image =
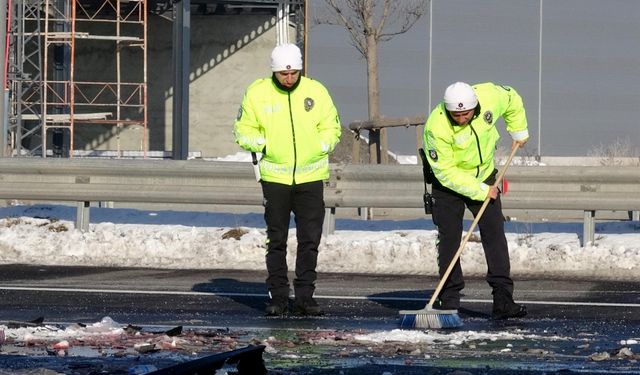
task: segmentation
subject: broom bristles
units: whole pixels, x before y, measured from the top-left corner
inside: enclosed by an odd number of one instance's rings
[[[401,328],[429,328],[433,329],[450,328],[457,328],[462,326],[463,324],[462,320],[458,314],[457,310],[446,310],[424,309],[425,310],[409,311],[400,311],[401,319],[400,324]]]

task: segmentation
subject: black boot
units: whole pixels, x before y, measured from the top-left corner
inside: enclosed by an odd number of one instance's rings
[[[284,296],[274,296],[270,301],[265,310],[266,316],[281,316],[287,314],[289,302],[288,297]]]
[[[312,297],[306,297],[300,298],[296,297],[294,304],[293,312],[297,315],[310,316],[319,316],[324,315],[324,312],[317,303]]]
[[[493,306],[492,319],[499,320],[524,317],[527,313],[525,306],[515,303],[510,292],[502,288],[495,288],[493,291]]]
[[[434,304],[432,308],[439,310],[458,310],[460,306],[460,300],[458,299],[437,299]]]

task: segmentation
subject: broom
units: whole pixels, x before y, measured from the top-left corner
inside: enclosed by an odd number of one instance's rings
[[[483,203],[461,243],[457,251],[454,255],[426,306],[420,310],[401,310],[399,313],[401,317],[400,327],[405,328],[430,328],[434,329],[445,328],[456,328],[463,325],[462,321],[458,314],[458,310],[442,310],[434,309],[433,305],[461,254],[472,233],[485,210],[491,198],[487,197]],[[505,165],[499,172],[492,187],[497,187],[500,183],[519,146],[515,144]]]

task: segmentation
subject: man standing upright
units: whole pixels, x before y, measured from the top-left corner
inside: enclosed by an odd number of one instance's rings
[[[300,49],[295,44],[282,44],[274,48],[271,54],[272,77],[255,80],[246,91],[234,126],[235,140],[244,150],[263,154],[259,164],[265,211],[264,216],[267,227],[267,241],[266,264],[268,274],[266,282],[271,297],[265,313],[271,316],[285,315],[289,310],[289,284],[286,257],[290,216],[293,211],[296,225],[297,253],[293,285],[295,297],[293,312],[300,315],[320,315],[324,313],[313,297],[315,289],[317,259],[325,212],[323,196],[323,181],[329,178],[329,153],[333,151],[340,138],[341,126],[337,111],[327,90],[321,83],[301,75],[302,57]]]
[[[431,112],[425,125],[424,136],[424,146],[427,158],[435,177],[432,187],[433,204],[432,219],[438,230],[438,263],[440,275],[444,274],[460,245],[465,207],[476,217],[485,199],[490,201],[478,223],[488,268],[486,280],[493,290],[493,303],[492,318],[501,319],[526,316],[526,308],[513,301],[513,282],[510,276],[510,263],[499,190],[493,186],[497,172],[494,165],[494,151],[500,136],[495,126],[498,118],[502,117],[512,138],[512,147],[523,147],[529,137],[525,110],[521,96],[512,87],[488,83],[483,83],[472,86],[463,82],[457,82],[447,87],[443,100]],[[433,307],[449,310],[457,310],[460,304],[460,292],[465,286],[461,267],[458,259],[438,297],[439,303]]]

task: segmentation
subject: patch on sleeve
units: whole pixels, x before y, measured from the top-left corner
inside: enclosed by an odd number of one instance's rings
[[[243,109],[242,106],[241,106],[238,111],[237,117],[236,119],[237,121],[241,119],[243,113]]]
[[[438,156],[436,151],[434,149],[430,149],[429,151],[429,155],[430,157],[433,161],[437,161],[438,160]]]

